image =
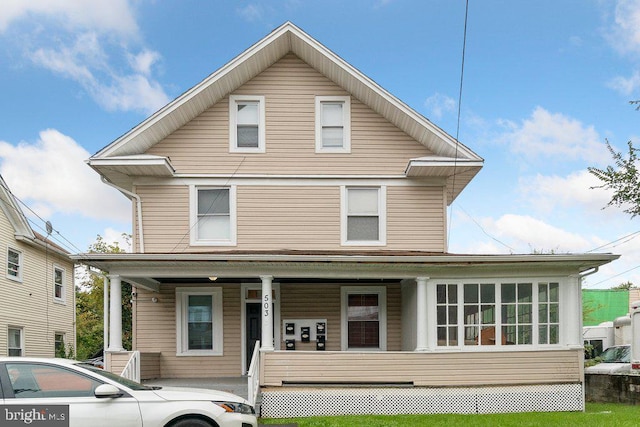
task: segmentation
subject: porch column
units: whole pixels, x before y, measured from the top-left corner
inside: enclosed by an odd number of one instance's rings
[[[562,317],[561,328],[561,336],[564,329],[564,340],[565,344],[571,347],[583,347],[582,330],[581,281],[582,279],[580,275],[569,275],[568,282],[565,291],[561,296],[561,303],[560,312]],[[566,315],[562,315],[563,310]],[[560,289],[564,288],[561,285]]]
[[[417,283],[416,296],[417,303],[416,312],[416,317],[417,325],[416,330],[417,338],[415,351],[424,351],[428,350],[428,306],[427,285],[428,277],[419,277],[415,279]]]
[[[110,283],[110,313],[109,318],[110,322],[109,335],[109,346],[107,351],[115,352],[124,350],[122,343],[122,305],[121,282],[121,277],[118,275],[109,275]]]
[[[260,277],[262,281],[262,299],[261,303],[262,323],[261,346],[261,350],[266,351],[274,351],[274,346],[273,339],[274,335],[273,326],[273,315],[272,286],[273,276],[267,275]]]

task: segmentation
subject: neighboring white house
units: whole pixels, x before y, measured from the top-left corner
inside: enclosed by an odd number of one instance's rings
[[[74,264],[65,250],[33,230],[16,200],[4,180],[0,176],[0,257],[3,261],[4,270],[0,275],[0,355],[54,357],[75,349],[75,309]]]

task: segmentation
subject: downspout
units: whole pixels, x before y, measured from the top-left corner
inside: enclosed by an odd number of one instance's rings
[[[118,190],[128,196],[136,199],[136,204],[138,228],[139,253],[144,253],[144,240],[143,236],[142,215],[142,205],[141,198],[136,194],[120,187],[110,182],[103,176],[101,178],[104,183]]]

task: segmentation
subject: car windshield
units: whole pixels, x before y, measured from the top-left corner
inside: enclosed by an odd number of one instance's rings
[[[86,363],[78,363],[77,366],[81,367],[90,371],[98,375],[109,379],[129,388],[133,390],[156,390],[162,387],[156,387],[146,386],[139,383],[122,377],[118,375],[113,373],[96,367],[90,364]]]
[[[599,357],[602,363],[630,363],[630,346],[617,346],[615,347],[611,347],[605,350]]]

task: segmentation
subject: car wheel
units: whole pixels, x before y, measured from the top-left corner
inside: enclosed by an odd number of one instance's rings
[[[178,420],[169,424],[168,427],[217,427],[206,421],[198,418],[184,418],[179,420]]]

